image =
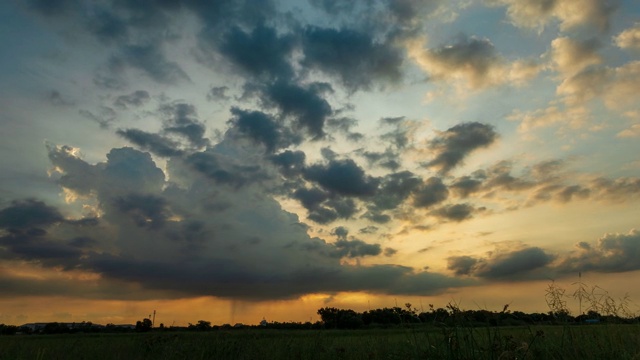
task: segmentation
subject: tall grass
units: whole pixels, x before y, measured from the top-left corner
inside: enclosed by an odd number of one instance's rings
[[[504,322],[510,312],[508,305],[498,312],[486,312],[495,318],[481,326],[467,318],[469,312],[462,309],[453,301],[446,306],[450,315],[445,322],[436,317],[429,323],[403,322],[400,327],[353,330],[303,330],[244,329],[195,332],[158,332],[115,334],[73,334],[18,336],[0,336],[0,359],[155,359],[305,359],[316,360],[333,359],[444,359],[448,360],[477,359],[497,360],[516,359],[622,359],[640,360],[640,326],[637,322],[628,324],[605,322],[593,325],[577,322],[569,322],[570,311],[567,306],[567,299],[577,296],[575,292],[570,295],[555,283],[550,283],[545,295],[551,313],[557,315],[556,325],[542,324],[523,326],[508,326]],[[600,288],[578,284],[583,312],[605,316],[631,315],[630,300],[626,297],[616,300]],[[407,309],[416,312],[409,303]]]

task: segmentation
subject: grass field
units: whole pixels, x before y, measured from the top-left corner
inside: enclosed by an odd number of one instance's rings
[[[117,334],[81,334],[0,336],[0,359],[357,359],[640,359],[640,325],[603,325],[465,328],[461,327],[438,328],[434,327],[361,330],[353,331],[323,330],[239,330],[200,332],[160,332]]]

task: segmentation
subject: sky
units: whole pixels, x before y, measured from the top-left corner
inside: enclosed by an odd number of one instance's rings
[[[411,303],[420,310],[453,302],[469,309],[546,311],[545,290],[552,281],[572,293],[577,280],[602,287],[618,300],[627,294],[640,303],[640,227],[640,4],[630,0],[216,0],[12,0],[0,2],[0,289],[0,323],[13,324],[40,321],[134,323],[157,310],[156,323],[182,326],[202,319],[216,323],[275,321],[317,321],[317,309],[326,306],[363,310]]]

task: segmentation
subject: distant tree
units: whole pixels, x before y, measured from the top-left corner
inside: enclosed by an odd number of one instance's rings
[[[362,327],[364,324],[361,314],[349,309],[346,310],[326,307],[318,310],[318,316],[319,314],[326,328],[349,329],[356,329]]]
[[[151,330],[152,328],[152,322],[150,319],[146,318],[145,318],[141,321],[137,321],[136,323],[135,330],[141,332],[146,332]]]
[[[11,325],[0,324],[0,335],[14,335],[18,332],[19,328],[17,326]]]
[[[212,329],[211,322],[203,320],[199,320],[195,325],[190,323],[189,322],[188,329],[192,330],[201,331],[207,331]]]

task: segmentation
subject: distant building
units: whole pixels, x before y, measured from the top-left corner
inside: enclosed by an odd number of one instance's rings
[[[259,325],[265,327],[269,324],[268,323],[264,317],[260,322]]]

